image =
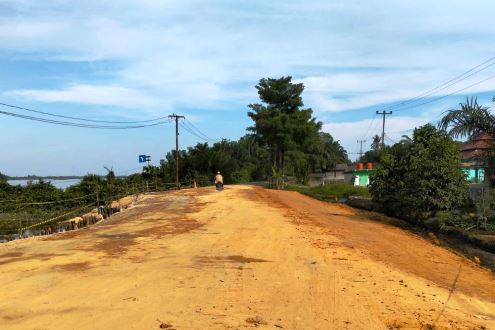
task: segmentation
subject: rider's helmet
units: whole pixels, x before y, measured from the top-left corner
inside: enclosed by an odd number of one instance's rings
[[[217,174],[220,174],[220,171],[217,171]]]

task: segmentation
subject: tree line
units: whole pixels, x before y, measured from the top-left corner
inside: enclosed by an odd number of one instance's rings
[[[201,186],[212,184],[214,174],[219,171],[223,174],[226,183],[242,183],[267,180],[274,176],[295,178],[299,183],[307,183],[310,172],[320,172],[329,170],[339,163],[349,163],[346,150],[330,134],[322,131],[322,124],[313,115],[313,109],[305,108],[302,98],[304,87],[303,83],[293,83],[290,76],[276,79],[270,78],[261,79],[256,87],[261,102],[248,105],[249,110],[246,114],[254,121],[244,136],[235,141],[223,140],[212,144],[200,143],[179,151],[179,179],[182,186],[189,186],[194,182]],[[175,188],[175,149],[166,154],[157,166],[144,166],[142,172],[124,177],[117,177],[111,169],[106,177],[90,174],[83,177],[79,183],[71,186],[64,190],[56,188],[48,181],[30,175],[31,181],[25,186],[11,185],[6,181],[10,178],[0,172],[0,228],[7,223],[9,230],[16,228],[18,221],[36,222],[85,205],[89,207],[107,203],[122,195]]]
[[[223,174],[227,183],[243,183],[253,181],[267,180],[274,175],[293,176],[299,183],[307,183],[310,173],[323,172],[335,167],[336,163],[350,163],[347,152],[330,134],[322,131],[322,123],[315,119],[312,108],[305,108],[302,98],[304,87],[303,83],[293,83],[291,76],[276,79],[272,78],[262,78],[256,86],[261,103],[250,104],[247,115],[252,119],[253,125],[247,128],[248,133],[236,141],[223,140],[214,144],[200,143],[179,152],[179,171],[181,182],[211,182],[214,174],[219,171]],[[146,179],[157,178],[162,181],[175,182],[175,151],[170,151],[158,166],[145,167],[143,173]]]

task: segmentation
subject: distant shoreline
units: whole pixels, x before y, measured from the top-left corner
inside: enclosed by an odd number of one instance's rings
[[[22,180],[62,180],[77,179],[81,179],[85,176],[34,176],[28,175],[30,176],[17,176],[13,177],[7,176],[7,180],[13,180],[11,181]]]

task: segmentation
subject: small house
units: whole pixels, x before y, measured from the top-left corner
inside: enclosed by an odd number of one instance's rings
[[[353,172],[353,184],[354,186],[358,186],[367,187],[370,183],[370,177],[374,174],[376,170],[373,169],[373,167],[372,163],[367,163],[366,170],[364,167],[362,163],[358,163],[357,167]]]
[[[310,180],[309,182],[310,186],[316,186],[323,185],[328,182],[334,183],[343,182],[350,182],[352,178],[347,176],[347,173],[352,173],[355,168],[355,165],[350,165],[341,163],[343,164],[336,164],[335,168],[326,171],[322,173],[314,173],[310,174]]]
[[[468,181],[475,182],[483,182],[485,178],[485,165],[483,159],[483,154],[491,148],[493,142],[493,138],[487,133],[483,133],[462,145],[461,150],[461,158],[462,162],[461,165],[463,170],[466,175]]]

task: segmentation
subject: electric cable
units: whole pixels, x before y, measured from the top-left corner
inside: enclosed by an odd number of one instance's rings
[[[0,102],[0,105],[3,106],[12,108],[46,115],[56,117],[76,120],[89,122],[102,123],[125,124],[130,124],[141,123],[152,122],[160,120],[167,119],[167,116],[163,117],[159,117],[154,119],[138,121],[114,121],[96,120],[78,117],[75,117],[63,115],[59,115],[47,112],[32,109],[18,106]]]
[[[94,125],[78,123],[68,122],[61,121],[43,118],[37,117],[18,114],[4,111],[0,111],[0,114],[29,120],[60,125],[64,126],[68,126],[84,128],[105,129],[132,129],[148,127],[160,125],[165,124],[171,121],[160,121],[155,123],[142,125],[122,126],[116,126]]]
[[[492,66],[495,65],[495,56],[489,59],[461,74],[447,81],[442,84],[427,91],[412,98],[405,100],[393,105],[383,108],[383,110],[387,110],[399,108],[402,108],[402,105],[406,105],[425,98],[433,94],[446,89],[482,71],[483,71]]]
[[[200,139],[205,141],[206,142],[214,142],[211,140],[201,136],[195,132],[190,128],[182,123],[182,128],[188,132],[189,133]]]
[[[194,130],[200,135],[204,137],[209,140],[213,141],[220,140],[218,139],[214,139],[205,134],[201,131],[190,121],[185,118],[184,117],[184,122],[190,127]]]
[[[362,140],[366,140],[368,138],[368,134],[373,124],[377,117],[377,114],[375,113],[372,119],[369,124],[365,134],[363,135]]]
[[[414,104],[406,107],[395,110],[393,111],[398,112],[403,111],[408,109],[427,104],[438,101],[463,91],[492,79],[495,78],[495,74],[490,76],[482,80],[465,87],[462,88],[448,94],[444,95],[438,97],[418,104]]]
[[[211,138],[205,134],[203,133],[198,129],[189,121],[187,121],[186,123],[185,118],[182,123],[182,126],[190,133],[203,140],[207,142],[213,142],[211,143],[221,140],[219,139],[215,139]]]

